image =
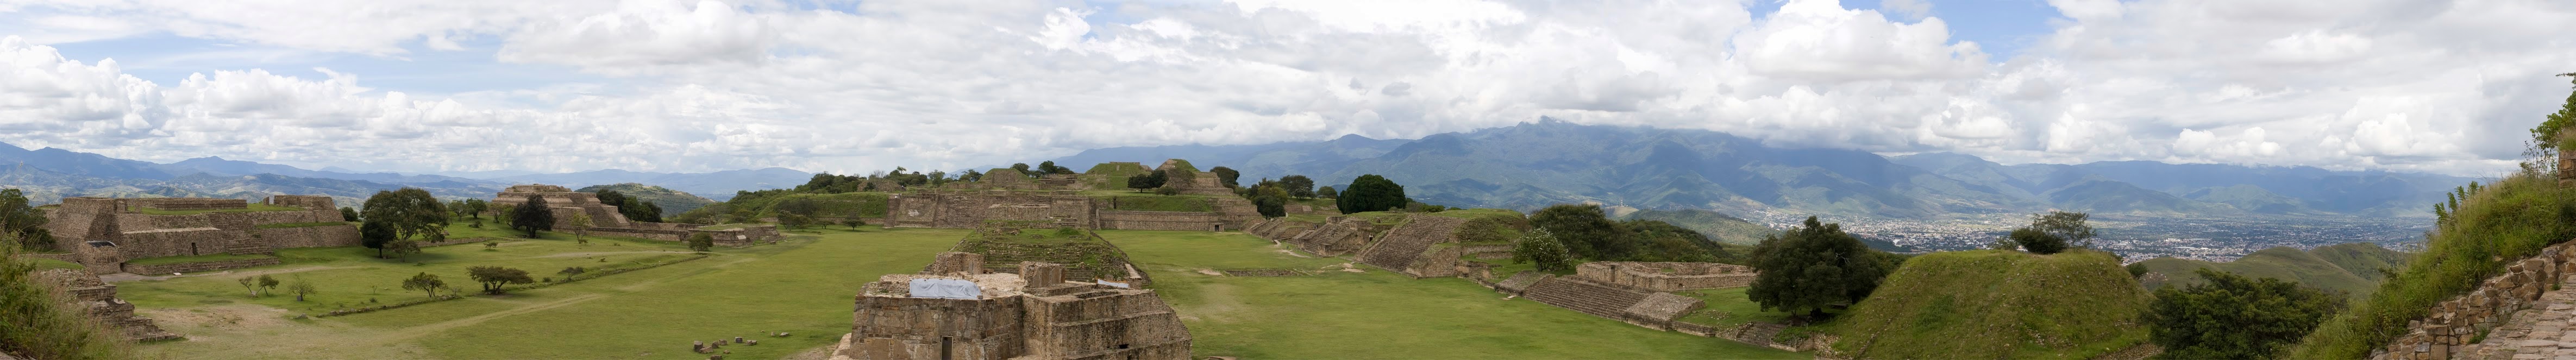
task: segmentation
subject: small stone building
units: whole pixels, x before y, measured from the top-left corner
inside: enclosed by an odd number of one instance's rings
[[[1641,290],[1658,292],[1700,289],[1748,287],[1758,274],[1751,267],[1716,263],[1676,262],[1590,262],[1578,267],[1576,276],[1595,282]]]
[[[152,319],[133,315],[135,306],[117,297],[117,286],[105,283],[96,275],[85,271],[66,269],[53,269],[36,272],[34,277],[73,297],[72,305],[84,309],[84,313],[110,329],[120,331],[129,339],[137,341],[153,341],[183,339],[182,337],[159,328]]]
[[[853,330],[832,351],[832,359],[897,359],[920,360],[976,359],[1191,359],[1190,334],[1171,308],[1151,290],[1123,288],[1095,283],[1065,281],[1063,265],[1038,262],[1020,262],[1018,274],[986,273],[979,255],[968,253],[942,253],[924,274],[885,275],[880,281],[865,285],[856,299]]]
[[[132,259],[221,254],[269,254],[280,248],[349,246],[360,244],[355,226],[346,223],[330,196],[276,195],[263,200],[261,209],[253,209],[248,201],[240,199],[189,198],[115,198],[73,197],[43,213],[49,220],[45,226],[60,244],[75,255],[75,260],[95,272],[122,272],[121,264]]]

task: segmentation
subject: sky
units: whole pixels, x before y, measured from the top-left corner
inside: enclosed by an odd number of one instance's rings
[[[0,142],[162,162],[209,156],[319,168],[428,173],[507,170],[557,172],[609,169],[692,172],[769,167],[852,173],[894,168],[952,169],[1048,159],[1103,147],[1317,141],[1353,134],[1377,138],[1411,138],[1554,118],[1578,123],[1722,131],[1782,147],[1846,148],[1893,154],[1946,151],[1977,155],[2008,164],[2140,160],[2496,176],[2516,168],[2528,130],[2570,98],[2576,43],[2576,1],[2554,0],[1784,0],[1604,1],[1456,0],[880,1],[0,0]]]

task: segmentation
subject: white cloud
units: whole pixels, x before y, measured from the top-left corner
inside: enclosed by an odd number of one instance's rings
[[[1546,116],[1587,123],[1711,129],[1790,146],[1834,146],[1886,152],[1961,151],[2013,162],[2069,162],[2134,159],[2485,173],[2510,166],[2519,134],[2569,91],[2554,75],[2576,60],[2553,36],[2575,31],[2576,3],[2546,0],[2497,0],[2430,6],[2411,1],[2051,0],[2065,19],[2013,59],[1995,59],[1957,38],[1924,0],[1879,0],[1886,14],[1825,0],[1793,0],[1759,20],[1741,1],[1233,1],[1223,4],[1130,3],[1107,7],[1072,1],[975,2],[896,0],[832,3],[629,1],[136,2],[15,3],[0,19],[48,19],[21,31],[37,40],[0,41],[1,141],[162,160],[209,156],[388,170],[588,169],[711,170],[773,166],[848,172],[904,166],[935,169],[1029,161],[1097,147],[1326,139],[1350,132],[1385,139],[1508,125]],[[491,51],[499,66],[564,66],[618,80],[443,94],[389,91],[365,79],[402,77],[305,68],[209,69],[168,85],[141,81],[108,59],[67,59],[41,42],[126,37],[152,32],[297,50],[399,57],[418,51]]]

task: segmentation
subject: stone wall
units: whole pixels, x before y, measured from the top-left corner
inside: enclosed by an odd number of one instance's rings
[[[1136,230],[1203,231],[1221,231],[1229,229],[1241,229],[1237,227],[1229,228],[1217,213],[1199,212],[1133,211],[1104,210],[1097,211],[1099,229]]]
[[[1099,290],[1091,292],[1052,296],[1028,296],[1024,306],[1028,325],[1025,334],[1029,343],[1027,357],[1039,359],[1191,359],[1189,332],[1169,306],[1150,290]]]
[[[2517,312],[2534,307],[2538,299],[2565,275],[2576,272],[2576,248],[2576,242],[2566,242],[2543,248],[2539,255],[2512,263],[2501,274],[2484,280],[2467,293],[2436,304],[2426,317],[2409,321],[2405,334],[2382,348],[2374,350],[2371,360],[2401,359],[2451,359],[2453,350],[2506,321]]]
[[[715,245],[722,246],[737,247],[750,246],[758,243],[777,239],[781,237],[775,225],[759,225],[733,229],[715,230],[694,229],[687,231],[693,235],[697,233],[707,233],[714,241]]]
[[[122,265],[124,272],[138,274],[154,274],[187,273],[244,268],[281,264],[278,258],[263,258],[189,263],[150,265],[140,265],[128,263]]]
[[[981,227],[987,220],[1016,221],[1052,221],[1061,226],[1084,228],[1096,228],[1095,215],[1096,209],[1092,198],[1074,195],[1070,192],[1019,192],[994,190],[990,191],[929,191],[888,195],[888,218],[884,225],[891,227],[968,228]]]
[[[174,211],[244,209],[247,207],[248,201],[240,199],[191,198],[149,198],[147,199],[130,199],[143,207],[152,209]]]
[[[312,195],[273,195],[263,201],[264,204],[283,206],[299,207],[311,210],[330,210],[336,212],[337,208],[332,198],[328,196]]]
[[[120,234],[122,239],[116,243],[127,259],[203,255],[226,253],[236,242],[247,241],[250,237],[247,232],[225,230],[208,227],[131,231]]]
[[[1597,282],[1648,291],[1672,291],[1696,289],[1747,287],[1757,275],[1750,267],[1712,263],[1661,262],[1591,262],[1578,267],[1576,276]]]
[[[1278,239],[1286,243],[1296,245],[1302,250],[1322,256],[1338,256],[1358,252],[1375,242],[1381,232],[1387,228],[1362,219],[1347,217],[1333,217],[1315,229],[1301,233],[1292,238]]]
[[[256,232],[272,249],[316,247],[358,246],[362,243],[355,225],[329,225],[323,226],[280,228],[259,228]]]
[[[856,298],[855,319],[850,341],[834,353],[835,358],[940,360],[955,359],[1008,359],[1027,353],[1022,333],[1020,300],[1016,298],[967,300],[869,296],[861,295]]]

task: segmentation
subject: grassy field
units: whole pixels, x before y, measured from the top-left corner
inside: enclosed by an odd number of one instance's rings
[[[35,270],[39,271],[51,269],[83,269],[84,267],[77,263],[47,258],[21,258],[20,260],[33,263]]]
[[[1695,290],[1676,292],[1676,294],[1701,299],[1706,306],[1701,310],[1684,316],[1680,321],[1722,327],[1733,326],[1750,322],[1784,322],[1791,314],[1778,311],[1764,311],[1759,304],[1750,300],[1746,295],[1747,287]]]
[[[1268,359],[1461,359],[1465,358],[1574,359],[1720,358],[1735,359],[1804,358],[1808,355],[1677,333],[1657,331],[1526,300],[1505,300],[1502,295],[1460,278],[1419,279],[1376,270],[1359,273],[1336,271],[1345,260],[1307,257],[1287,252],[1269,242],[1238,233],[1107,231],[1101,232],[1151,271],[1158,288],[1191,328],[1197,355]],[[1208,275],[1200,270],[1249,268],[1314,270],[1317,275],[1273,277],[1232,277]]]
[[[218,254],[208,254],[210,255],[177,256],[135,259],[126,262],[130,264],[141,265],[155,265],[188,263],[222,261],[267,258],[272,256],[260,255]]]
[[[567,266],[589,266],[684,253],[674,242],[592,236],[591,246],[574,244],[568,235],[549,233],[539,240],[494,236],[500,246],[437,246],[404,260],[374,259],[372,250],[360,248],[307,248],[281,251],[282,265],[185,276],[119,281],[121,293],[145,315],[192,340],[141,346],[144,356],[171,358],[378,358],[543,359],[705,358],[687,351],[689,341],[748,337],[764,344],[727,347],[731,359],[775,359],[827,346],[849,330],[851,295],[882,274],[912,273],[969,232],[955,229],[886,229],[870,226],[859,232],[838,228],[793,232],[785,244],[719,249],[709,258],[556,286],[339,317],[292,319],[298,313],[317,313],[342,306],[415,300],[426,295],[398,288],[401,279],[423,272],[440,275],[452,286],[474,289],[462,270],[466,266],[504,265],[547,277]],[[1158,288],[1191,327],[1198,354],[1260,358],[1798,358],[1807,356],[1721,340],[1646,329],[1525,300],[1512,300],[1462,279],[1413,279],[1381,271],[1343,272],[1343,259],[1308,257],[1241,233],[1114,231],[1099,232],[1152,272]],[[310,281],[322,290],[301,303],[288,296],[251,297],[234,279],[265,274],[287,281]],[[1228,277],[1203,274],[1202,269],[1302,269],[1318,275],[1278,277]],[[506,234],[496,229],[466,229],[457,236]],[[792,332],[784,338],[758,334]]]
[[[2153,297],[2107,253],[2079,251],[2039,256],[2017,251],[1978,250],[1931,253],[1910,259],[1888,276],[1874,292],[1833,321],[1833,331],[1843,338],[1836,347],[1857,358],[1956,359],[2018,358],[2083,359],[2119,350],[2144,341],[2148,333],[2138,319]]]

